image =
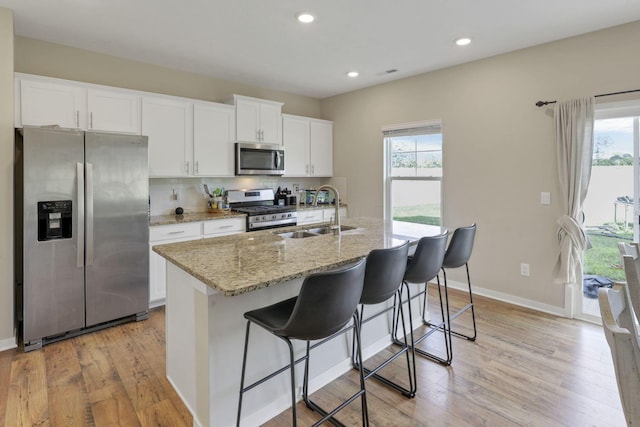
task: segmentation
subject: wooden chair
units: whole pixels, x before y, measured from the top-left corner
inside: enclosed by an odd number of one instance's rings
[[[636,317],[640,312],[640,252],[638,243],[628,243],[620,242],[618,245],[621,256],[628,288],[631,304]]]
[[[616,283],[613,288],[600,288],[598,294],[599,303],[605,335],[611,351],[621,401],[625,417],[628,425],[640,425],[640,405],[636,404],[640,394],[640,346],[638,342],[638,332],[630,302],[628,286],[621,283]]]

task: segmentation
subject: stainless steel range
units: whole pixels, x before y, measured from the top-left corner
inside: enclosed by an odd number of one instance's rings
[[[275,193],[273,189],[256,189],[254,190],[230,190],[226,192],[227,198],[227,202],[231,210],[247,214],[247,220],[246,231],[254,231],[271,228],[291,226],[297,225],[297,214],[295,205],[274,205]]]

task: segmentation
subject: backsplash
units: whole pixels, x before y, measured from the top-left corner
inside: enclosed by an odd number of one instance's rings
[[[219,186],[227,190],[236,189],[276,188],[278,187],[287,188],[293,191],[294,185],[299,185],[301,189],[313,189],[325,184],[331,184],[339,190],[342,203],[347,203],[347,191],[346,178],[335,177],[331,178],[289,178],[265,176],[251,177],[207,178],[153,178],[149,179],[150,209],[150,215],[160,215],[173,214],[177,207],[182,207],[185,213],[201,212],[206,211],[208,198],[205,194],[202,184],[207,184],[211,191]]]

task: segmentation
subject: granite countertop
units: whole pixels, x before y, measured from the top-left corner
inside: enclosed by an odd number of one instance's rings
[[[204,221],[222,219],[237,217],[245,217],[246,213],[240,213],[232,211],[224,211],[222,212],[203,212],[187,213],[180,215],[171,214],[163,215],[155,215],[149,217],[149,226],[167,225],[192,222]],[[333,209],[335,205],[327,204],[321,204],[317,206],[307,205],[301,204],[297,209],[301,210],[314,209]],[[346,207],[346,204],[341,204],[340,207]]]
[[[149,226],[165,225],[212,220],[224,219],[238,217],[245,217],[247,214],[230,211],[223,211],[221,212],[202,212],[188,213],[180,215],[170,214],[172,215],[157,215],[149,217]]]
[[[367,218],[345,219],[342,224],[357,227],[338,236],[330,234],[304,238],[289,238],[278,235],[285,232],[309,228],[312,226],[301,226],[273,229],[179,243],[153,246],[153,250],[177,266],[225,296],[235,296],[297,278],[316,272],[324,271],[356,261],[365,256],[373,249],[398,246],[405,240],[415,241],[422,236],[440,234],[443,229],[435,226],[413,226],[404,230],[395,223],[386,223],[379,219]]]

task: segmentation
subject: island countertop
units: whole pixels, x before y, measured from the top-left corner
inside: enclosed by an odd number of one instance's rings
[[[153,250],[178,267],[225,296],[235,296],[318,272],[327,270],[356,261],[365,256],[373,249],[386,248],[400,245],[406,240],[415,241],[421,236],[441,234],[445,229],[435,226],[388,222],[372,218],[344,219],[343,224],[357,228],[342,232],[340,236],[329,234],[303,238],[281,237],[280,233],[313,227],[308,225],[265,230],[228,236],[154,246]]]

